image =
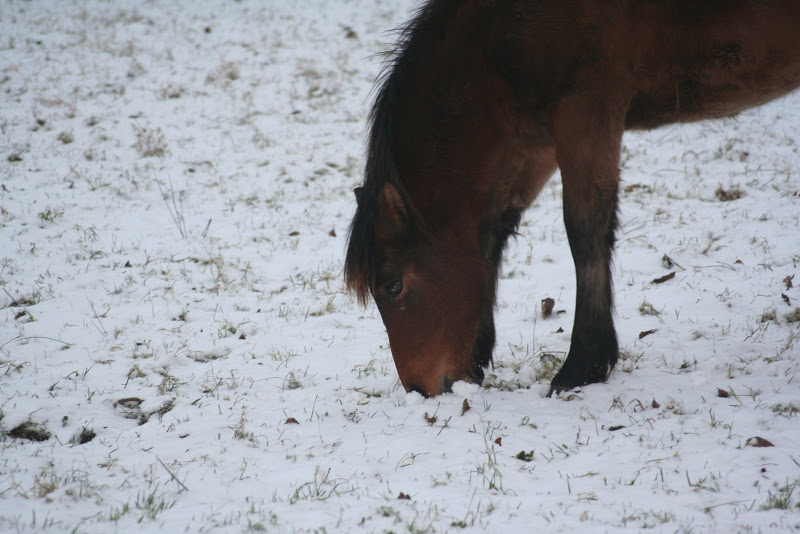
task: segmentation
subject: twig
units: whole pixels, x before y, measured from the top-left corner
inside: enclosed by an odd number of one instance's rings
[[[164,463],[158,456],[156,457],[158,461],[170,475],[172,479],[180,485],[183,490],[189,491],[188,487],[185,486],[176,476]]]
[[[21,341],[35,339],[45,339],[58,342],[68,346],[72,344],[62,340],[46,336],[28,336],[24,337],[22,336],[18,336],[13,338],[6,342],[0,345],[0,349],[11,343],[15,341]]]
[[[179,202],[176,202],[175,193],[170,177],[169,179],[169,191],[167,192],[162,185],[160,180],[156,178],[155,180],[172,219],[176,225],[182,238],[186,239],[187,233],[185,219],[183,213],[183,205],[179,195]]]

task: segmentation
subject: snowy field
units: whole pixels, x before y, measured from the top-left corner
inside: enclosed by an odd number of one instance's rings
[[[550,378],[568,349],[574,300],[574,274],[561,217],[561,178],[554,176],[523,220],[519,237],[510,244],[499,289],[496,360],[483,387],[457,382],[454,393],[430,399],[402,391],[375,305],[362,310],[342,286],[342,258],[363,162],[364,133],[371,88],[394,29],[411,14],[412,0],[194,1],[3,0],[0,4],[0,532],[162,532],[454,532],[577,532],[786,533],[800,529],[800,93],[727,120],[625,135],[621,223],[614,273],[622,359],[609,381],[554,399],[544,398]],[[539,303],[553,297],[556,313],[543,320]]]

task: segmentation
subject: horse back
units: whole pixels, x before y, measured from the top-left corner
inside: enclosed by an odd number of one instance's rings
[[[515,89],[521,107],[534,112],[546,111],[566,95],[577,93],[593,94],[601,101],[613,98],[626,109],[625,124],[626,128],[651,128],[662,124],[727,116],[774,99],[800,86],[800,0],[625,0],[613,2],[543,0],[536,2],[514,2],[498,20],[497,27],[484,29],[495,36],[492,61]]]

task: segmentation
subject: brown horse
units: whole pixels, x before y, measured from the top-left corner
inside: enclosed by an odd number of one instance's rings
[[[370,117],[371,124],[364,183],[356,192],[358,206],[351,226],[345,266],[345,281],[364,304],[371,292],[386,327],[399,376],[405,388],[430,397],[448,390],[457,379],[481,383],[495,344],[494,309],[499,264],[507,238],[515,232],[522,214],[558,167],[563,181],[563,216],[578,278],[575,315],[569,355],[551,384],[550,393],[606,380],[619,355],[612,315],[612,284],[610,266],[616,230],[621,139],[625,129],[728,116],[783,95],[800,86],[800,0],[429,0],[404,29],[385,70]]]

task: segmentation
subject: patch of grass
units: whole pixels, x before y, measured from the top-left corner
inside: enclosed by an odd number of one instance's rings
[[[800,480],[796,480],[791,483],[787,483],[783,486],[777,488],[775,492],[769,491],[767,499],[760,507],[761,510],[779,509],[780,510],[790,510],[800,508],[800,500],[795,492],[800,486]]]
[[[55,222],[55,220],[63,216],[64,213],[63,210],[58,209],[51,206],[46,206],[44,210],[38,213],[39,219],[43,222]]]
[[[619,369],[626,373],[631,373],[638,367],[638,363],[644,355],[644,352],[633,353],[630,351],[624,349],[619,351],[619,359],[620,365]]]
[[[34,476],[33,493],[36,498],[45,498],[59,488],[59,480],[51,463],[43,469],[41,473]]]
[[[162,495],[158,495],[158,485],[156,485],[152,492],[141,492],[137,493],[135,508],[142,511],[142,513],[137,522],[141,523],[146,519],[154,521],[158,518],[159,514],[163,511],[171,508],[175,505],[175,501],[169,501]]]
[[[796,307],[793,311],[789,313],[784,316],[785,320],[789,323],[795,323],[800,322],[800,307]]]
[[[540,365],[536,368],[535,377],[536,382],[550,382],[555,376],[562,365],[565,356],[560,358],[556,353],[544,352],[539,355]]]
[[[167,151],[167,146],[163,132],[160,128],[150,128],[140,127],[135,124],[133,126],[136,137],[136,141],[133,146],[141,158],[156,157],[162,157],[166,155]]]
[[[333,496],[338,496],[343,493],[351,493],[357,489],[356,484],[350,480],[330,477],[331,468],[325,470],[317,465],[313,480],[302,484],[298,486],[289,498],[289,503],[293,505],[300,501],[323,501],[328,499]]]
[[[639,313],[644,316],[650,315],[648,316],[660,316],[661,312],[655,309],[653,305],[647,301],[643,301],[639,308]]]
[[[62,131],[58,136],[57,140],[64,144],[70,144],[75,141],[74,140],[74,135],[72,132],[68,131]]]
[[[800,414],[800,406],[791,401],[789,404],[781,404],[779,403],[772,406],[771,409],[775,414],[786,416],[792,416]]]
[[[737,200],[745,196],[745,192],[737,186],[732,187],[729,189],[724,189],[721,185],[715,192],[715,197],[719,200],[724,202],[728,202],[732,201]]]

